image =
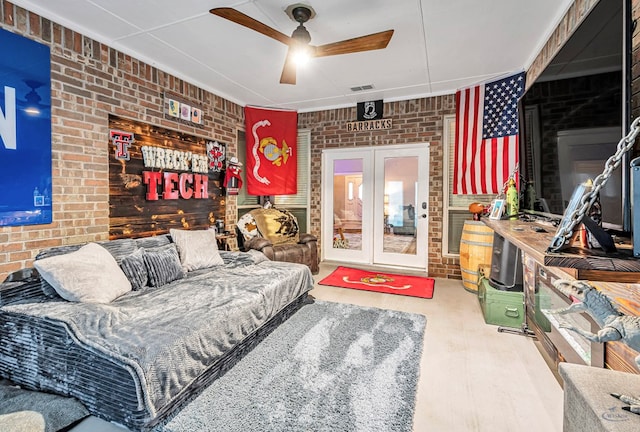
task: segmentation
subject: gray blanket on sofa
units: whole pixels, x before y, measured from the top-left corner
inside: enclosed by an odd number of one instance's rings
[[[140,385],[139,402],[147,406],[153,416],[157,409],[165,405],[218,358],[262,325],[279,311],[313,286],[312,275],[306,266],[282,262],[263,261],[255,265],[248,254],[226,254],[224,266],[190,272],[182,279],[160,287],[131,292],[108,304],[75,303],[58,300],[41,303],[9,305],[2,308],[7,311],[28,315],[38,319],[63,322],[77,339],[92,350],[129,367]]]

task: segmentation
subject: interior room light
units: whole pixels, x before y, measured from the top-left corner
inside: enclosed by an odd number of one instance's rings
[[[353,200],[354,197],[353,192],[353,182],[348,182],[348,198],[349,200]]]
[[[308,63],[311,56],[311,48],[309,45],[311,38],[307,30],[303,25],[303,21],[297,21],[301,24],[296,28],[292,34],[292,39],[296,42],[291,46],[293,51],[291,53],[293,60],[297,66],[303,66]],[[293,20],[296,20],[295,16]]]
[[[34,116],[40,115],[42,113],[38,107],[42,99],[38,93],[37,94],[37,89],[43,85],[39,82],[34,80],[25,80],[25,82],[30,89],[30,90],[25,96],[27,104],[27,108],[24,109],[25,113]]]
[[[297,66],[304,66],[308,64],[310,60],[311,56],[309,46],[300,44],[294,51],[292,55],[294,61]]]

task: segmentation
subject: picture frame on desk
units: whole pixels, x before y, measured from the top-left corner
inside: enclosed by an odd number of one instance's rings
[[[491,211],[489,218],[494,220],[498,220],[501,218],[504,211],[505,204],[505,200],[501,199],[497,199],[492,202]]]

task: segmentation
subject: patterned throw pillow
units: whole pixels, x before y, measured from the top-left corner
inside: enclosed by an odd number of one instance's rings
[[[268,209],[261,209],[253,214],[259,231],[262,236],[270,241],[274,245],[292,243],[297,243],[299,240],[299,229],[297,221],[293,214],[286,210],[272,208]]]
[[[126,276],[131,283],[133,291],[142,290],[147,285],[148,279],[148,275],[143,256],[143,249],[139,248],[132,253],[121,258],[120,266]]]
[[[260,234],[257,227],[255,219],[253,215],[254,210],[245,214],[241,216],[236,225],[244,238],[245,242],[257,236]]]
[[[184,273],[180,261],[177,249],[175,244],[171,243],[166,245],[155,248],[147,249],[143,250],[143,258],[148,275],[150,285],[154,287],[158,287],[183,277]]]

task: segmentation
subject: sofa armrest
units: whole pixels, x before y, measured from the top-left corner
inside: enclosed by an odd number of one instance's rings
[[[272,246],[272,244],[269,240],[262,237],[255,237],[245,242],[244,245],[246,250],[252,249],[256,250],[261,251],[266,247],[268,246]]]
[[[274,246],[269,240],[261,237],[256,237],[247,241],[245,245],[246,250],[252,249],[263,253],[270,261],[280,261],[304,264],[308,266],[313,274],[319,273],[319,263],[317,251],[317,241],[316,237],[310,234],[301,234],[298,243],[279,244]]]
[[[42,289],[42,283],[38,272],[32,268],[28,268],[10,274],[5,281],[0,286],[0,306],[11,304],[27,302],[42,302],[51,300],[44,293]]]
[[[316,236],[313,235],[308,233],[304,233],[299,235],[299,243],[305,244],[310,242],[313,241],[317,241],[317,240]]]

